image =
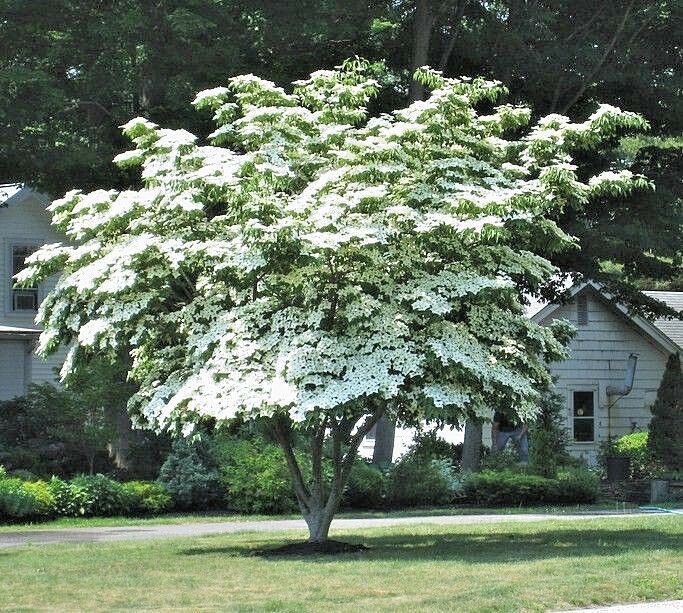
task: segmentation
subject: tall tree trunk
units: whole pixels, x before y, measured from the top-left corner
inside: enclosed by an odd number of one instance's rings
[[[395,438],[395,424],[386,417],[382,417],[378,422],[376,426],[374,447],[373,452],[373,464],[380,466],[386,466],[392,463]]]
[[[431,0],[417,0],[416,5],[413,29],[412,58],[411,69],[412,72],[428,63],[431,34],[434,22],[434,18]],[[412,102],[423,99],[424,95],[424,86],[413,79],[411,82],[409,92],[409,101]]]
[[[482,425],[482,423],[471,419],[466,421],[465,427],[461,467],[463,471],[469,471],[476,472],[480,470],[481,466]]]
[[[132,424],[125,407],[114,407],[109,417],[114,425],[115,436],[108,446],[109,455],[116,467],[122,469],[126,469],[130,468],[130,446],[133,435]]]

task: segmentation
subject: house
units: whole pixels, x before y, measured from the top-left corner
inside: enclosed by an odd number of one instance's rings
[[[15,288],[12,278],[14,274],[23,268],[24,258],[43,244],[63,240],[50,226],[50,216],[46,209],[49,200],[47,196],[17,184],[0,185],[0,303],[0,400],[5,400],[25,394],[30,383],[39,383],[56,380],[54,370],[63,363],[64,355],[62,351],[45,361],[35,355],[34,348],[40,332],[34,322],[38,306],[44,297],[54,285],[55,279],[33,288]]]
[[[683,320],[659,319],[653,322],[629,314],[625,306],[615,302],[610,294],[597,282],[579,283],[568,289],[570,299],[563,304],[536,305],[529,310],[529,317],[538,324],[548,324],[555,319],[566,319],[576,327],[577,333],[569,347],[570,355],[567,360],[549,365],[555,381],[555,391],[564,398],[566,425],[570,440],[569,451],[572,455],[584,458],[591,466],[596,464],[601,442],[612,436],[616,437],[637,430],[647,430],[651,417],[650,408],[655,400],[668,358],[672,353],[683,351]],[[683,310],[683,292],[645,291],[647,295],[659,300],[678,311]],[[397,427],[393,459],[401,456],[412,443],[415,430]],[[439,436],[455,443],[463,441],[463,431],[443,429]],[[372,457],[374,441],[369,437],[364,440],[360,452],[365,457]],[[490,424],[483,424],[483,443],[490,445]]]
[[[669,355],[683,350],[683,320],[661,319],[651,322],[628,313],[626,307],[614,301],[612,296],[597,282],[584,282],[569,288],[570,299],[564,304],[548,304],[530,317],[539,324],[547,324],[556,319],[567,319],[577,328],[577,334],[569,345],[570,355],[567,360],[549,365],[556,380],[555,389],[564,398],[566,410],[566,423],[570,441],[569,450],[574,456],[585,458],[590,464],[596,464],[600,443],[612,436],[620,436],[634,431],[647,429],[651,418],[650,406],[654,403]],[[683,292],[664,292],[652,291],[645,293],[679,311],[683,310]]]

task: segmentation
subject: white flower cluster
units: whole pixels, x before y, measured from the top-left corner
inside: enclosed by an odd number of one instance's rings
[[[379,88],[369,64],[356,59],[335,70],[319,71],[297,84],[293,94],[250,74],[235,78],[227,85],[198,93],[195,106],[212,111],[218,126],[211,146],[200,145],[189,131],[163,129],[141,117],[122,126],[136,148],[117,157],[118,164],[140,164],[144,186],[138,190],[71,192],[50,206],[54,222],[67,236],[70,244],[49,244],[32,256],[18,279],[25,284],[63,270],[58,286],[40,307],[41,352],[54,351],[60,343],[73,343],[63,372],[66,376],[93,352],[129,350],[132,360],[131,375],[141,386],[134,400],[150,420],[162,427],[208,415],[221,420],[286,413],[296,421],[366,409],[371,402],[395,402],[415,416],[454,421],[503,401],[528,413],[538,388],[548,381],[544,361],[560,358],[569,332],[565,325],[540,328],[524,318],[519,287],[539,287],[556,272],[541,254],[522,249],[509,227],[512,220],[531,231],[542,224],[545,241],[571,242],[547,216],[568,201],[635,186],[645,180],[625,173],[604,173],[583,184],[577,177],[570,152],[640,118],[605,106],[581,125],[556,115],[543,118],[519,141],[511,137],[531,120],[527,107],[500,106],[491,115],[479,116],[474,105],[504,92],[499,83],[478,79],[449,79],[426,69],[419,74],[434,89],[430,99],[368,121],[366,105]]]

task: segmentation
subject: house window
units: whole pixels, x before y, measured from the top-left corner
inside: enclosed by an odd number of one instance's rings
[[[577,299],[577,319],[578,325],[588,325],[588,300],[586,295],[580,295]]]
[[[22,246],[12,246],[12,290],[11,294],[12,306],[12,311],[37,311],[38,305],[38,287],[27,288],[14,286],[13,277],[25,267],[25,259],[35,251],[36,247]]]
[[[593,442],[595,439],[595,393],[592,391],[573,391],[573,404],[572,408],[573,414],[573,434],[575,442]]]

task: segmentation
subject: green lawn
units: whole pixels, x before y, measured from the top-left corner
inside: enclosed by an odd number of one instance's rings
[[[175,513],[149,517],[122,517],[61,518],[45,522],[29,523],[0,524],[0,532],[9,532],[29,529],[34,530],[91,527],[131,526],[142,525],[176,524],[251,521],[287,519],[300,519],[301,515],[297,513],[289,515],[243,515],[215,512],[205,513]],[[381,511],[342,511],[336,517],[343,518],[406,517],[444,515],[512,514],[543,513],[566,514],[610,511],[615,512],[628,512],[637,510],[639,505],[628,503],[603,503],[605,504],[555,505],[524,507],[485,508],[479,507],[447,507],[413,508],[405,510]],[[681,504],[665,503],[657,506],[673,508]]]
[[[612,603],[683,598],[681,539],[683,528],[680,516],[660,516],[607,518],[580,523],[560,520],[540,523],[445,526],[410,526],[333,533],[334,538],[363,543],[372,548],[367,552],[334,556],[266,558],[252,555],[254,550],[274,546],[303,537],[303,533],[216,535],[209,537],[101,544],[33,546],[0,550],[0,608],[7,610],[44,609],[71,610],[172,609],[177,610],[298,611],[539,611]]]

